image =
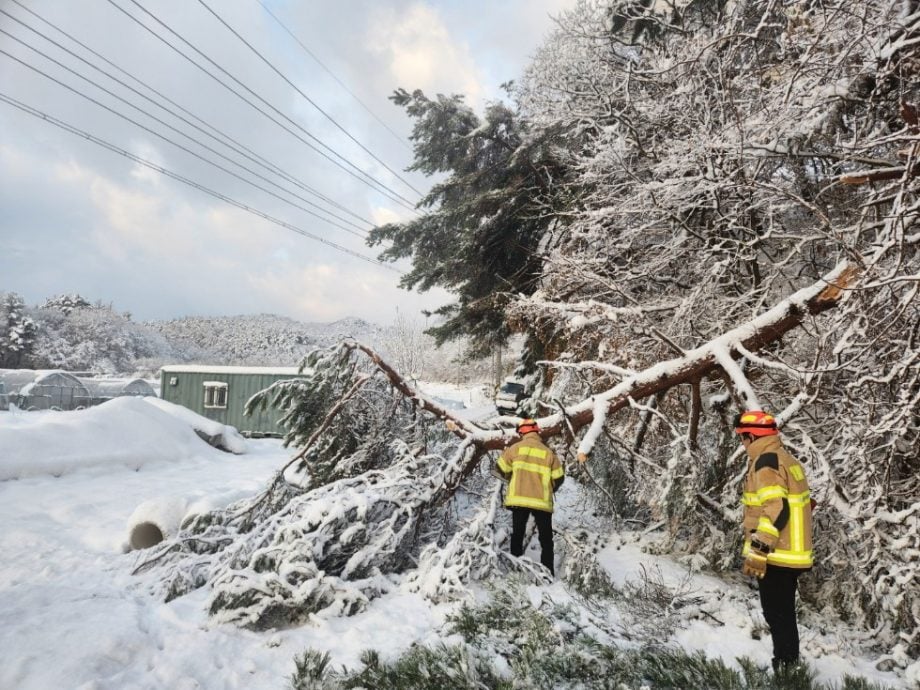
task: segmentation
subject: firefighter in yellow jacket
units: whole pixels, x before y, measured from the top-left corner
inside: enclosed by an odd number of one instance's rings
[[[801,464],[785,450],[779,438],[777,425],[773,415],[755,409],[736,416],[734,425],[749,456],[749,464],[743,494],[745,536],[742,573],[758,577],[760,598],[765,619],[769,626],[773,644],[773,668],[795,665],[799,658],[799,641],[795,605],[798,575],[812,567],[812,508],[808,484]]]
[[[522,439],[504,450],[499,459],[497,465],[500,473],[509,483],[504,504],[512,511],[511,553],[515,556],[523,555],[523,541],[528,518],[532,515],[536,523],[541,549],[541,563],[554,574],[553,530],[552,526],[553,496],[564,480],[564,470],[558,458],[542,441],[536,421],[532,419],[523,419],[517,426],[518,433],[522,435]]]

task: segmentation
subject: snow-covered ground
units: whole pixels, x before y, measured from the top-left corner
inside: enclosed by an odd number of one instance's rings
[[[22,479],[0,481],[0,650],[0,688],[16,690],[166,688],[241,688],[277,690],[294,668],[293,657],[307,647],[332,651],[337,662],[356,664],[361,651],[372,646],[394,654],[418,639],[425,640],[443,620],[443,612],[416,595],[404,594],[386,597],[362,615],[273,634],[256,634],[226,626],[210,627],[205,611],[206,592],[197,592],[167,604],[148,595],[143,579],[130,575],[142,552],[124,553],[127,520],[138,505],[152,498],[182,497],[192,503],[215,497],[255,493],[290,456],[277,440],[250,440],[246,455],[234,455],[213,449],[186,428],[138,424],[106,442],[111,427],[103,422],[89,425],[101,434],[93,457],[77,458],[71,453],[66,471],[54,474],[25,471]],[[19,436],[45,440],[58,434],[61,447],[74,432],[73,413],[49,412],[14,421],[11,413],[0,413],[0,431],[8,441],[19,428]],[[127,462],[121,447],[127,436],[146,442],[153,449],[143,462]],[[0,465],[11,467],[41,461],[21,442],[12,461],[7,446],[0,446]]]
[[[441,382],[417,381],[416,385],[420,391],[437,402],[454,411],[458,416],[472,421],[483,420],[495,416],[497,412],[494,403],[492,387],[488,384],[483,384],[472,386]]]
[[[0,649],[0,688],[32,689],[223,688],[282,689],[294,668],[294,657],[308,647],[331,653],[333,665],[357,665],[361,651],[374,647],[386,658],[399,654],[412,643],[432,644],[439,641],[449,605],[433,605],[419,595],[397,590],[374,601],[367,611],[353,617],[323,620],[295,629],[260,634],[208,622],[205,590],[165,603],[149,594],[147,578],[130,575],[143,552],[124,552],[127,520],[138,505],[153,498],[179,498],[189,503],[223,503],[228,497],[255,493],[290,456],[275,440],[247,441],[247,454],[234,455],[211,448],[182,426],[162,421],[160,409],[107,404],[83,427],[75,422],[77,413],[32,413],[25,420],[0,412],[0,466],[19,478],[0,481]],[[753,639],[752,632],[762,624],[755,591],[740,578],[729,581],[698,573],[689,576],[686,566],[642,550],[648,540],[616,535],[599,558],[617,582],[650,578],[669,584],[679,583],[704,613],[677,629],[672,639],[677,645],[731,661],[742,654],[764,664],[769,662],[769,641]],[[864,675],[895,687],[909,687],[907,681],[876,671],[856,647],[857,634],[806,615],[803,619],[803,648],[823,680],[840,680],[845,673]],[[42,464],[37,448],[66,448],[73,437],[82,437],[85,457],[69,456],[69,461],[38,472],[28,471],[29,463]],[[585,505],[572,487],[560,491],[558,528],[579,521]],[[150,449],[142,462],[125,461],[129,437]],[[134,424],[130,432],[116,435],[106,415],[119,418],[129,412]],[[571,597],[558,581],[544,591],[559,600]],[[43,441],[29,446],[29,438]]]

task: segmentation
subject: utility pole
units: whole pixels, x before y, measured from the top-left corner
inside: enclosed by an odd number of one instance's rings
[[[496,339],[493,344],[493,380],[495,389],[499,388],[502,382],[502,347],[501,342]]]

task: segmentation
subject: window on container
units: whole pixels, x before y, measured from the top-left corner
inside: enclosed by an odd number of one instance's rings
[[[227,407],[228,393],[228,384],[224,382],[210,382],[206,381],[204,384],[204,408],[213,408],[224,409]]]

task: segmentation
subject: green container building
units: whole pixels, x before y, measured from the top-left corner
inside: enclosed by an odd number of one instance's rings
[[[162,399],[185,407],[205,417],[236,428],[246,436],[281,436],[285,430],[277,424],[283,413],[270,407],[256,411],[251,415],[244,415],[245,403],[256,393],[281,380],[299,378],[297,368],[184,365],[172,365],[161,368],[160,389]]]

